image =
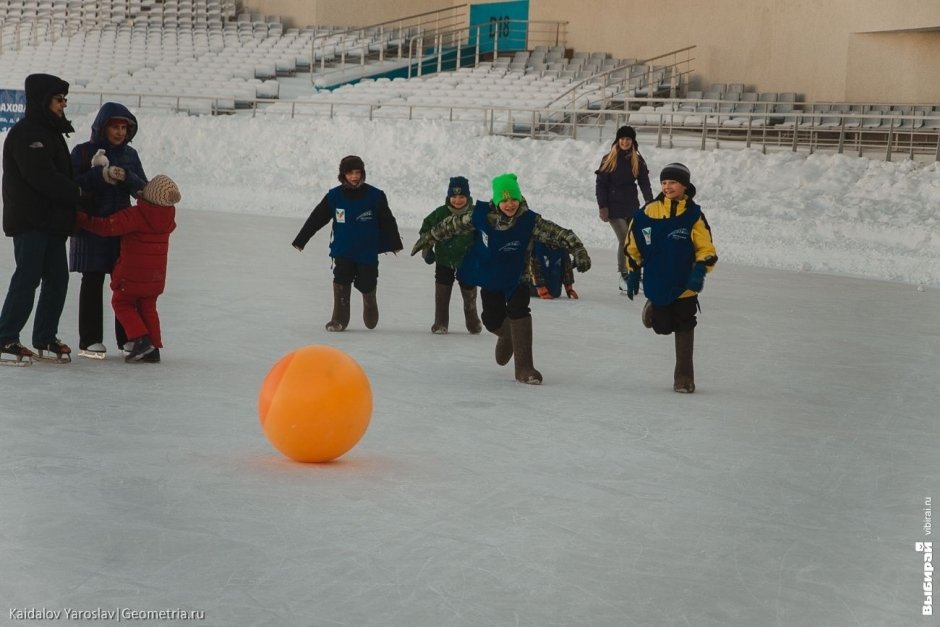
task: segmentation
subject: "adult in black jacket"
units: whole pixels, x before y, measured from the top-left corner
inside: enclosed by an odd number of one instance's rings
[[[33,326],[32,343],[35,348],[52,352],[61,357],[72,351],[57,338],[59,320],[64,306],[68,283],[66,240],[74,229],[76,207],[81,197],[80,186],[73,180],[69,150],[63,135],[75,131],[64,113],[69,84],[58,77],[45,74],[31,74],[25,80],[26,116],[11,128],[3,144],[3,166],[2,189],[4,234],[13,238],[16,267],[0,315],[0,350],[5,353],[28,357],[32,353],[20,344],[19,336],[32,311],[37,287],[41,287]]]
[[[626,293],[625,279],[629,270],[624,253],[628,225],[639,208],[638,186],[646,204],[653,199],[647,164],[639,152],[635,130],[629,126],[619,127],[609,152],[603,159],[596,173],[596,196],[601,220],[610,224],[618,240],[617,251],[618,270],[621,274],[620,289],[622,295]]]

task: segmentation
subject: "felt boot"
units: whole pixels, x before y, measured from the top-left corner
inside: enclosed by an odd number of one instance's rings
[[[495,358],[498,365],[505,365],[513,357],[513,345],[511,328],[509,319],[507,317],[495,333],[498,337],[495,350]]]
[[[675,332],[676,363],[674,377],[674,391],[681,393],[693,393],[695,389],[693,363],[693,354],[694,330]]]
[[[647,300],[642,309],[641,317],[643,325],[648,329],[653,327],[653,311],[651,302]]]
[[[431,328],[432,333],[437,334],[447,334],[449,322],[449,305],[451,297],[453,285],[451,284],[447,285],[438,283],[435,283],[435,318]]]
[[[460,289],[463,300],[463,309],[465,320],[465,324],[467,329],[470,334],[479,334],[482,330],[483,326],[477,312],[477,288],[473,287],[469,289]]]
[[[350,305],[351,285],[343,285],[333,282],[334,306],[333,312],[331,320],[325,326],[326,330],[333,332],[339,332],[344,330],[348,325],[350,317]]]
[[[514,355],[515,375],[516,380],[523,383],[539,386],[542,382],[542,374],[534,368],[533,363],[532,345],[533,341],[532,334],[532,316],[527,317],[511,321],[513,351]]]
[[[367,329],[374,329],[378,323],[379,317],[379,313],[376,296],[376,290],[363,294],[363,320]]]

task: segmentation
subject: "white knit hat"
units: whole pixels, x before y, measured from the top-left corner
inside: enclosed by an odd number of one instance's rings
[[[151,204],[168,207],[176,205],[181,199],[181,194],[178,187],[174,181],[165,175],[157,175],[146,184],[140,192],[139,196]]]

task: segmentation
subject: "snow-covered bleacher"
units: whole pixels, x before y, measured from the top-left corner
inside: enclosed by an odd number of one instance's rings
[[[553,108],[557,107],[559,116],[565,103],[558,104],[558,98],[569,90],[576,78],[557,72],[507,63],[500,58],[493,62],[483,62],[474,67],[467,67],[422,77],[367,79],[329,91],[325,90],[287,102],[275,104],[265,109],[265,114],[314,115],[351,115],[378,118],[414,118],[477,121],[489,123],[498,131],[527,132],[535,125],[551,122]],[[576,104],[587,106],[588,99]]]
[[[0,87],[20,88],[26,75],[33,72],[52,72],[72,82],[74,90],[118,94],[163,95],[169,107],[181,104],[169,94],[189,100],[181,107],[200,114],[235,108],[238,104],[279,96],[278,76],[291,75],[299,68],[309,68],[311,44],[319,29],[284,29],[278,18],[247,14],[236,17],[234,0],[35,0],[23,2],[0,0]]]

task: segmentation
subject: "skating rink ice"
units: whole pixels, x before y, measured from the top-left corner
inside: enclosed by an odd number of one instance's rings
[[[639,323],[641,303],[618,296],[610,250],[591,249],[596,268],[576,279],[581,301],[533,302],[536,365],[546,378],[541,388],[514,383],[512,369],[493,363],[493,335],[468,336],[454,299],[449,336],[432,336],[433,268],[406,254],[381,257],[378,329],[364,330],[359,296],[354,296],[350,330],[334,335],[322,329],[332,310],[326,230],[300,254],[289,246],[303,220],[180,210],[171,245],[168,291],[159,301],[166,344],[161,365],[125,365],[107,331],[108,360],[0,369],[3,403],[0,445],[0,574],[1,624],[74,624],[64,616],[30,621],[17,612],[190,610],[204,613],[203,625],[469,627],[488,625],[563,626],[935,625],[923,612],[924,563],[914,543],[929,540],[924,522],[940,493],[938,383],[940,379],[940,290],[897,283],[720,264],[706,282],[695,348],[696,394],[672,392],[673,338],[657,337]],[[359,445],[334,464],[303,465],[285,459],[269,445],[259,426],[256,405],[261,380],[280,355],[305,344],[335,345],[359,361],[372,381],[375,403],[371,426]],[[78,276],[74,275],[59,335],[77,349]],[[9,241],[0,255],[3,290],[13,269]],[[170,616],[137,623],[180,624]],[[403,230],[408,250],[417,234]]]

